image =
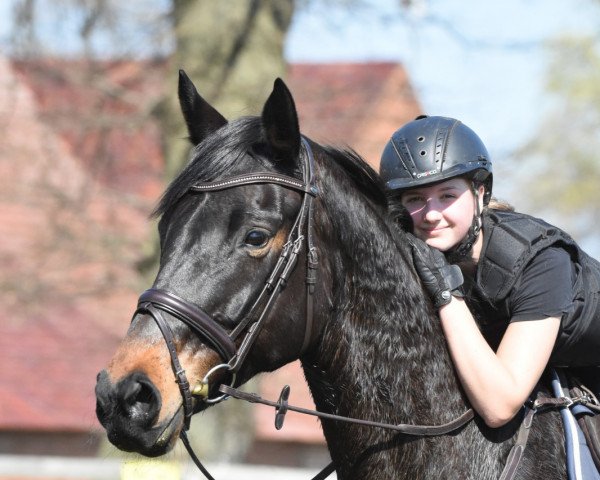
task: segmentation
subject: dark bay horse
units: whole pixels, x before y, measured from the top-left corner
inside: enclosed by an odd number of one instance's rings
[[[166,190],[158,207],[161,254],[160,268],[152,289],[143,294],[127,335],[106,370],[97,376],[97,414],[112,443],[121,449],[155,457],[172,449],[190,414],[218,401],[218,383],[241,385],[257,373],[274,370],[300,357],[316,406],[319,411],[374,421],[431,425],[447,423],[469,408],[452,366],[438,319],[417,278],[405,235],[388,216],[385,197],[375,174],[358,156],[302,139],[292,95],[278,79],[259,117],[242,118],[229,123],[201,97],[183,71],[180,77],[180,101],[194,148],[188,165]],[[490,429],[477,418],[453,434],[421,439],[380,429],[322,419],[325,437],[340,479],[497,479],[502,471],[521,419],[521,415],[501,429]],[[566,479],[562,431],[557,413],[537,414],[516,479]],[[295,246],[298,261],[293,272],[273,288],[273,271],[282,272]],[[196,387],[192,401],[187,382]],[[282,293],[270,297],[274,288]]]

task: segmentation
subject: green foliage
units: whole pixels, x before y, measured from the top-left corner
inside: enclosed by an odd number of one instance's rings
[[[598,40],[594,37],[565,37],[549,44],[549,48],[553,54],[548,74],[548,90],[561,96],[566,103],[576,107],[582,107],[587,108],[590,101],[600,107],[600,58],[598,48]],[[600,109],[596,109],[596,115],[600,114]]]
[[[598,224],[588,220],[600,217],[600,52],[597,39],[588,37],[565,37],[551,43],[548,47],[551,57],[547,78],[547,90],[553,94],[554,102],[553,106],[535,137],[517,155],[517,159],[522,163],[519,183],[527,197],[525,201],[530,209],[537,211],[557,213],[561,216],[561,224],[578,237],[598,233]]]

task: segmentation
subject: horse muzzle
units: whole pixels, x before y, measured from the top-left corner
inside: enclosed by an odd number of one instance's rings
[[[107,372],[103,371],[98,374],[96,389],[96,414],[99,421],[106,430],[109,441],[121,450],[135,452],[152,457],[161,455],[170,450],[177,440],[179,432],[183,426],[183,412],[180,407],[172,416],[157,423],[162,405],[161,396],[158,390],[146,375],[139,372],[135,372],[115,383],[111,382]]]

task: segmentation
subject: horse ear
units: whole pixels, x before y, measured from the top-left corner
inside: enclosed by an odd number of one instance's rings
[[[187,75],[183,70],[179,70],[179,81],[178,92],[181,109],[186,122],[191,142],[195,145],[199,144],[206,137],[227,123],[227,120],[215,109],[199,95],[194,85]]]
[[[274,87],[272,92],[266,102],[262,112],[262,120],[268,143],[272,150],[275,156],[279,160],[295,160],[298,156],[300,148],[300,133],[298,119],[294,101],[288,88],[280,78],[277,78],[274,83]]]

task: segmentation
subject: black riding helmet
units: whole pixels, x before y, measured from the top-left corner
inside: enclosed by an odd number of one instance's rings
[[[398,194],[409,189],[429,185],[457,177],[464,177],[471,180],[473,193],[477,195],[477,185],[483,185],[485,190],[483,201],[486,206],[491,199],[493,178],[491,160],[484,144],[474,131],[456,119],[438,116],[419,116],[396,131],[386,145],[382,154],[380,166],[380,175],[389,191]],[[459,257],[466,256],[471,250],[480,232],[482,222],[478,202],[477,210],[467,236],[451,251]]]
[[[492,191],[492,165],[486,147],[474,131],[456,119],[438,116],[419,116],[396,131],[385,147],[381,158],[380,175],[389,190],[399,193],[408,189],[428,185],[456,177],[463,176],[469,178],[476,184],[483,184],[485,188],[484,205],[488,205]]]

